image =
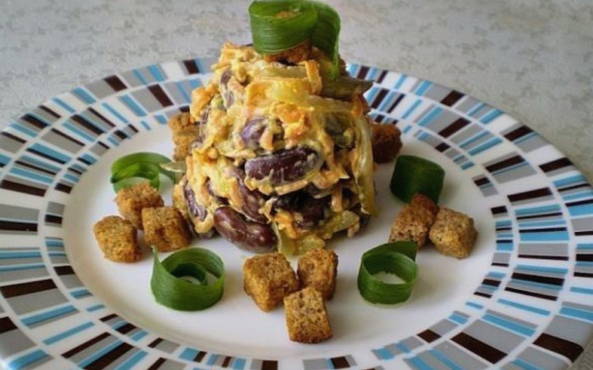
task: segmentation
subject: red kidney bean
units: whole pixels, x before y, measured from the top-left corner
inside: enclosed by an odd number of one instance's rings
[[[245,166],[246,175],[259,181],[269,176],[271,185],[280,185],[292,182],[300,179],[316,167],[321,159],[319,154],[315,150],[304,147],[298,147],[293,149],[283,149],[272,154],[260,156],[246,161]]]
[[[259,148],[259,141],[263,133],[265,128],[264,121],[264,117],[254,117],[247,121],[244,127],[241,131],[240,135],[243,141],[248,148],[255,149]]]
[[[183,189],[187,208],[190,215],[189,221],[192,227],[190,228],[194,234],[202,238],[211,238],[214,234],[214,230],[211,230],[205,233],[198,233],[195,231],[193,218],[196,218],[202,221],[207,217],[208,211],[205,207],[197,203],[195,198],[195,194],[187,181]]]
[[[189,183],[187,181],[183,189],[184,191],[184,195],[189,212],[191,216],[197,218],[202,222],[207,216],[207,209],[203,206],[197,203],[194,192]]]
[[[274,209],[282,209],[291,212],[301,214],[301,220],[297,221],[296,225],[304,229],[312,229],[321,223],[328,215],[329,205],[331,198],[327,197],[316,199],[306,192],[304,191],[297,191],[279,197],[277,201],[274,202]]]
[[[217,231],[225,238],[239,247],[246,250],[260,253],[273,251],[277,245],[277,238],[273,230],[269,225],[255,222],[251,222],[245,219],[241,214],[230,207],[219,207],[214,214],[214,224]]]

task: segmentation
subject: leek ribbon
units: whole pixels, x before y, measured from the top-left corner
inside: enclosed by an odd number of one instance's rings
[[[403,302],[407,300],[411,295],[412,289],[417,277],[417,267],[415,260],[417,245],[413,242],[402,241],[380,245],[370,250],[363,254],[359,270],[358,279],[358,289],[363,298],[371,303],[392,304]],[[405,282],[402,283],[388,283],[381,280],[374,275],[381,272],[395,274]]]
[[[221,299],[224,289],[224,265],[222,260],[214,253],[208,250],[200,248],[191,248],[176,252],[170,255],[162,261],[159,260],[157,253],[153,251],[154,256],[153,273],[151,279],[151,290],[157,302],[165,306],[176,310],[189,311],[202,310],[212,306]],[[195,279],[197,283],[188,281],[187,276]],[[209,282],[208,273],[213,277],[213,281]]]

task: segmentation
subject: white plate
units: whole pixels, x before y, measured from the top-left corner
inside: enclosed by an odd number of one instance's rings
[[[540,136],[502,112],[461,93],[427,81],[359,65],[349,65],[350,73],[377,82],[367,95],[375,119],[387,124],[396,123],[404,133],[404,153],[424,156],[442,165],[448,175],[440,203],[472,215],[480,234],[471,257],[461,260],[444,257],[428,247],[418,254],[419,277],[409,302],[393,306],[368,305],[360,296],[355,283],[362,252],[386,241],[392,219],[402,206],[388,191],[392,164],[379,166],[376,176],[380,214],[357,237],[336,239],[329,244],[339,255],[337,292],[327,306],[335,337],[318,345],[303,345],[288,341],[282,308],[263,314],[242,291],[241,265],[249,255],[220,238],[193,243],[214,250],[225,262],[227,280],[223,298],[215,307],[199,312],[177,312],[156,304],[148,288],[152,265],[148,251],[138,264],[117,264],[104,259],[91,234],[92,225],[103,216],[117,213],[109,180],[109,165],[123,154],[146,150],[169,154],[172,150],[166,120],[188,106],[191,89],[207,82],[209,61],[198,59],[150,66],[107,77],[51,99],[12,122],[0,137],[0,292],[4,297],[0,302],[0,358],[7,367],[150,368],[216,367],[241,369],[378,367],[449,368],[564,368],[574,361],[593,335],[593,190],[576,168]]]

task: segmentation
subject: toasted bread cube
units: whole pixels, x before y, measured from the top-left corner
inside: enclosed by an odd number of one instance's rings
[[[286,258],[281,253],[270,253],[267,254],[255,256],[246,260],[243,266],[244,284],[244,289],[247,294],[251,296],[259,308],[264,311],[270,311],[279,305],[283,300],[285,296],[299,289],[299,283],[295,274]]]
[[[143,208],[152,207],[159,207],[164,205],[163,200],[158,191],[151,186],[150,186],[148,182],[142,182],[120,190],[117,194],[115,200],[117,204],[119,212],[122,216],[133,224],[137,229],[143,229],[141,212]]]
[[[297,273],[302,287],[313,287],[323,294],[324,299],[331,299],[335,290],[337,272],[338,256],[331,250],[320,248],[315,248],[306,252],[299,260]]]
[[[392,226],[389,239],[390,242],[399,241],[412,241],[417,243],[419,248],[425,245],[430,229],[434,222],[438,209],[435,203],[429,198],[421,194],[415,194],[409,204],[405,206],[401,212],[396,217]]]
[[[464,258],[468,256],[472,250],[477,236],[477,232],[474,226],[474,222],[472,218],[462,213],[446,208],[441,208],[437,214],[435,222],[430,231],[430,239],[440,253],[458,258]]]
[[[308,287],[284,297],[286,323],[290,340],[302,343],[317,343],[328,339],[332,337],[332,333],[323,297],[319,291],[312,287]]]
[[[107,216],[96,223],[93,228],[94,235],[98,243],[106,258],[115,262],[134,262],[139,260],[141,256],[141,252],[137,242],[137,236],[136,231],[131,222],[118,216]]]
[[[175,147],[174,150],[174,159],[177,161],[182,160],[191,153],[191,144],[197,140],[199,133],[199,126],[193,121],[189,112],[184,112],[170,118],[168,125],[171,130]]]
[[[185,220],[176,208],[168,206],[154,208],[144,208],[142,211],[142,220],[144,228],[144,238],[147,245],[156,247],[157,251],[164,252],[181,249],[187,247],[191,241],[191,235]]]
[[[372,136],[372,142],[373,158],[376,163],[387,163],[393,161],[399,152],[402,146],[400,130],[393,124],[377,124],[371,124]]]

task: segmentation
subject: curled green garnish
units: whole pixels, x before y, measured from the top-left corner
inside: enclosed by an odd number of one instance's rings
[[[112,164],[111,171],[111,182],[116,192],[123,188],[131,186],[137,183],[143,179],[148,181],[151,186],[158,189],[160,185],[159,175],[164,175],[171,179],[171,181],[176,182],[176,177],[174,172],[162,167],[164,164],[171,163],[170,159],[158,153],[144,152],[140,152],[121,157]]]
[[[371,303],[392,304],[403,302],[407,300],[411,295],[412,289],[417,277],[417,266],[415,262],[417,247],[416,243],[404,241],[384,244],[374,248],[363,254],[359,270],[358,279],[358,289],[363,298]],[[382,272],[392,274],[394,274],[404,281],[401,283],[391,283],[385,282],[374,275]]]
[[[423,158],[409,155],[400,155],[397,159],[391,180],[390,187],[393,194],[405,202],[410,202],[412,197],[418,192],[428,197],[437,203],[443,186],[445,174],[444,169],[437,164]]]
[[[212,306],[222,298],[224,287],[224,263],[216,254],[208,250],[200,248],[183,249],[160,261],[156,252],[154,254],[153,274],[151,280],[151,290],[157,302],[172,309],[187,311],[202,310]],[[213,279],[208,279],[209,273]]]
[[[339,62],[338,43],[340,28],[340,18],[336,11],[328,5],[316,1],[300,0],[256,0],[249,6],[249,11],[253,44],[256,51],[262,54],[275,54],[295,47],[305,42],[309,42],[324,52],[333,63],[329,73],[333,79],[339,74],[338,66]]]

